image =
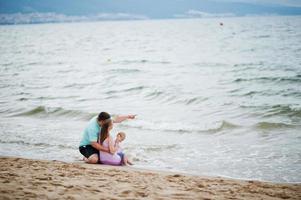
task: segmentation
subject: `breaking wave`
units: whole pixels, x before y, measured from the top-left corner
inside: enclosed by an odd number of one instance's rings
[[[37,117],[68,117],[74,119],[79,119],[88,120],[92,118],[94,116],[98,114],[94,113],[89,113],[81,111],[75,110],[67,110],[63,108],[59,107],[53,107],[39,106],[37,107],[27,111],[18,113],[11,116],[18,116]]]

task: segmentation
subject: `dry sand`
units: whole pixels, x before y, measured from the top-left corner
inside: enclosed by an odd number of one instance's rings
[[[194,176],[182,174],[142,170],[126,167],[118,167],[98,165],[90,165],[82,163],[67,163],[55,161],[46,161],[16,158],[0,157],[1,167],[0,192],[0,199],[104,199],[297,199],[301,200],[301,184],[280,184],[255,181],[246,181],[229,179],[216,177],[217,178]]]

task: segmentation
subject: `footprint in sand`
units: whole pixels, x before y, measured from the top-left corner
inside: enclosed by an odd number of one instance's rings
[[[206,184],[203,183],[199,183],[197,186],[197,187],[202,188],[206,187]]]
[[[36,177],[36,179],[41,180],[49,180],[49,177]]]
[[[131,191],[129,190],[125,190],[121,192],[121,195],[124,197],[131,193]]]
[[[142,191],[137,191],[139,192],[135,192],[135,196],[140,197],[147,197],[148,195],[148,194]]]
[[[1,183],[10,183],[10,181],[9,180],[5,180]]]

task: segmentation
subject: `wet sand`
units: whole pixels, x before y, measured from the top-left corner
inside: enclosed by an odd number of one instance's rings
[[[195,176],[184,174],[145,170],[128,167],[118,167],[99,165],[90,165],[82,163],[67,163],[56,161],[47,161],[6,157],[0,157],[1,167],[0,190],[0,199],[297,199],[301,200],[301,184],[283,184],[254,181],[248,181],[229,179],[217,177],[207,177]]]

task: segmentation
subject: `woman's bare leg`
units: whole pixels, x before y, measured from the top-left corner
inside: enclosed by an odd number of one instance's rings
[[[88,158],[84,158],[84,160],[86,163],[93,164],[97,164],[98,162],[98,155],[97,154],[93,154]]]

